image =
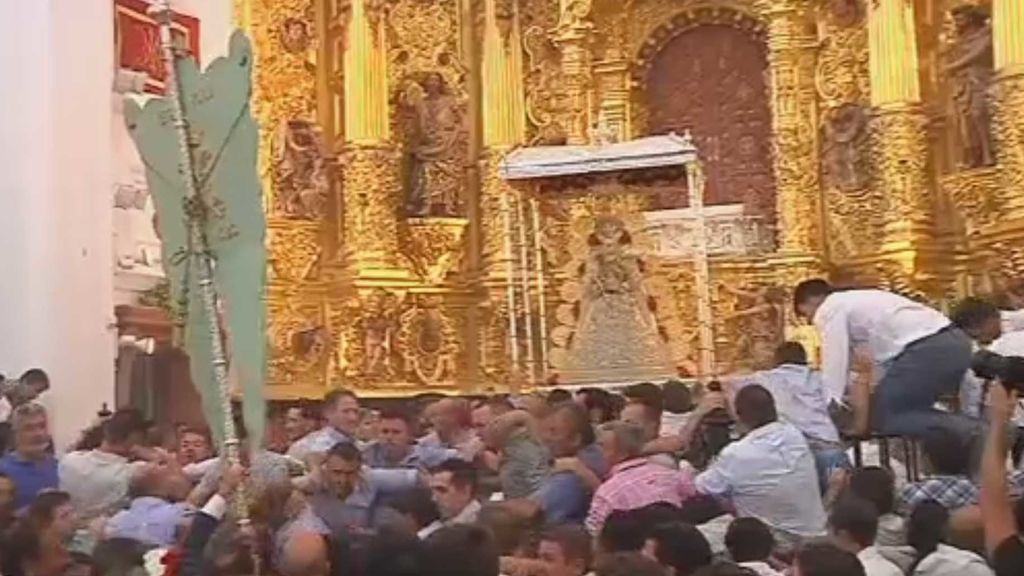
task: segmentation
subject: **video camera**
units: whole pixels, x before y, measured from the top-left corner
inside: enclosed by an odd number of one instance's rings
[[[1005,356],[986,350],[976,352],[972,359],[971,369],[978,377],[984,380],[993,380],[997,379],[1009,390],[1014,390],[1024,394],[1024,357],[1018,356]]]

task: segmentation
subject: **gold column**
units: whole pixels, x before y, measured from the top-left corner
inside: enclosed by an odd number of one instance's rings
[[[930,239],[934,207],[928,172],[929,150],[927,136],[927,118],[921,106],[918,57],[913,3],[903,0],[879,0],[868,3],[869,58],[871,102],[875,110],[872,126],[872,147],[876,163],[876,185],[889,201],[885,224],[885,239],[890,251],[919,247]]]
[[[773,106],[773,133],[775,144],[774,158],[777,192],[777,235],[780,252],[820,257],[822,246],[821,202],[818,157],[817,97],[815,83],[817,40],[813,25],[813,12],[808,3],[795,0],[764,0],[763,5],[770,21],[768,42]]]
[[[632,129],[629,114],[629,97],[630,89],[629,66],[625,59],[604,60],[594,65],[595,82],[599,98],[598,123],[601,129],[607,129],[620,140],[625,140],[630,137]]]
[[[1024,3],[1020,0],[994,0],[992,22],[996,72],[993,89],[994,103],[993,126],[997,147],[997,157],[1003,179],[1003,192],[1007,207],[1013,215],[1024,216]]]
[[[378,0],[349,0],[347,17],[347,37],[344,56],[344,120],[345,146],[342,154],[345,225],[345,243],[359,276],[394,276],[398,250],[397,220],[401,187],[399,179],[399,155],[390,142],[390,136],[385,5]]]
[[[564,123],[567,133],[567,143],[571,145],[580,145],[589,143],[591,122],[591,67],[590,42],[593,25],[589,20],[590,0],[562,0],[559,24],[553,39],[561,51],[562,55],[561,63],[564,80],[564,89],[568,102],[567,118]]]

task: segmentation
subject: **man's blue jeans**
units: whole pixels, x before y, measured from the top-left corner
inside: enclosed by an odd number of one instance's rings
[[[967,416],[943,412],[933,408],[941,396],[957,394],[964,376],[970,365],[972,354],[972,344],[970,338],[958,328],[951,327],[910,344],[890,364],[873,393],[871,410],[873,429],[882,434],[920,438],[931,428],[943,428],[953,431],[966,441],[976,437],[979,430],[978,423]]]

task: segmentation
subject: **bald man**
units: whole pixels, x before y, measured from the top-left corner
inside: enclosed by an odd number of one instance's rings
[[[303,531],[293,534],[285,545],[279,567],[282,576],[329,576],[330,572],[329,549],[327,542],[323,536],[314,532]]]

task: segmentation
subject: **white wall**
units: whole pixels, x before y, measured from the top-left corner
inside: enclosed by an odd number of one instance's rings
[[[45,399],[51,410],[57,446],[65,446],[94,419],[103,402],[112,402],[115,335],[113,324],[112,217],[110,207],[112,153],[110,92],[113,78],[113,8],[110,0],[1,0],[4,17],[0,22],[0,72],[5,86],[0,91],[0,347],[0,370],[13,375],[36,365],[50,372],[54,387]]]

